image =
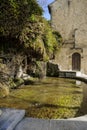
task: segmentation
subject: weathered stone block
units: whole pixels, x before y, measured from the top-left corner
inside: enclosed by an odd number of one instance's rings
[[[59,70],[58,65],[50,62],[48,62],[47,65],[47,76],[55,76],[56,77],[57,76],[58,78],[59,74]]]

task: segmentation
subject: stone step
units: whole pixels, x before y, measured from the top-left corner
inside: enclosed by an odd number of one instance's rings
[[[85,120],[81,120],[80,122],[80,119],[81,119],[83,118],[77,119],[79,120],[68,120],[66,119],[54,120],[49,120],[39,119],[29,118],[25,118],[18,124],[14,130],[87,130],[87,122],[87,118],[85,116],[86,119]]]
[[[18,123],[22,120],[25,115],[25,110],[21,110],[9,109],[3,109],[5,108],[1,109],[2,110],[2,114],[0,116],[0,130],[13,130]]]
[[[50,124],[50,128],[47,130],[87,130],[87,121],[83,121],[69,120],[51,120]]]

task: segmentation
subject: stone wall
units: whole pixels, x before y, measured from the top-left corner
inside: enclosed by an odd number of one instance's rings
[[[72,70],[72,56],[74,53],[78,53],[81,57],[81,67],[80,71],[83,73],[87,74],[87,60],[86,62],[87,56],[87,0],[56,0],[56,1],[49,5],[51,16],[51,24],[54,30],[58,31],[61,35],[63,39],[63,47],[62,45],[61,49],[57,54],[54,61],[53,61],[54,63],[59,64],[59,69],[62,70]]]
[[[82,44],[87,45],[86,42],[87,44],[87,38],[86,40],[87,34],[87,21],[86,23],[87,19],[87,1],[85,0],[59,0],[61,1],[57,0],[52,4],[50,5],[52,18],[52,27],[58,31],[59,31],[62,36],[64,41],[66,40],[73,39],[75,35],[76,44],[78,45]],[[76,36],[75,34],[76,33]]]

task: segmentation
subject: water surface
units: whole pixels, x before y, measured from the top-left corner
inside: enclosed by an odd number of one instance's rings
[[[6,98],[2,99],[0,99],[0,107],[8,107],[21,109],[25,109],[26,111],[26,116],[40,118],[55,118],[53,119],[62,118],[67,118],[74,117],[81,114],[81,110],[80,110],[83,100],[83,89],[81,85],[76,85],[76,81],[75,80],[58,78],[47,78],[42,80],[38,80],[32,85],[27,85],[20,88],[19,89],[11,90],[10,96]]]

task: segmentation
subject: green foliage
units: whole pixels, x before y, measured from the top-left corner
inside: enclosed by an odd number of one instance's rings
[[[41,17],[42,13],[42,9],[35,0],[1,0],[0,3],[0,37],[2,37],[2,36],[8,40],[9,41],[4,44],[8,44],[10,43],[14,45],[18,44],[17,45],[16,48],[19,48],[15,50],[20,50],[27,54],[29,56],[33,58],[35,58],[39,60],[50,60],[48,59],[53,58],[53,56],[58,48],[59,36],[55,34],[54,33],[50,26],[49,22],[48,22],[43,18]],[[12,40],[13,38],[17,40]],[[19,45],[21,45],[20,49],[19,46]]]
[[[42,15],[42,10],[37,3],[36,0],[1,0],[0,3],[0,34],[3,35],[16,35],[16,37],[19,32],[20,34],[20,32],[27,20],[28,19],[29,19],[32,14],[38,15]]]
[[[53,30],[53,34],[61,47],[62,43],[61,45],[62,42],[62,38],[60,34],[58,33],[60,32],[54,31]]]
[[[54,53],[55,53],[58,48],[58,44],[59,42],[57,38],[56,39],[56,35],[54,35],[54,32],[51,28],[49,22],[45,21],[45,24],[43,37],[44,45],[46,49],[46,51],[49,57],[52,58],[53,58]]]
[[[10,88],[13,88],[11,89],[16,88],[16,85],[13,79],[11,78],[9,78],[9,84]]]
[[[34,51],[40,55],[42,56],[40,58],[44,60],[48,60],[48,59],[53,57],[54,54],[58,48],[58,36],[57,39],[55,34],[54,36],[54,33],[49,24],[44,18],[36,16],[37,15],[32,15],[31,18],[26,24],[20,35],[20,37],[19,37],[22,44],[24,44],[25,48],[29,49],[29,48]]]
[[[20,87],[23,83],[24,85],[24,80],[21,78],[14,78],[16,79],[12,78],[9,78],[9,86],[12,90],[13,89]]]
[[[52,57],[54,50],[55,52],[58,46],[56,39],[53,35],[52,30],[48,28],[45,30],[45,32],[43,37],[44,45],[46,49],[47,54],[51,56],[49,57]]]

